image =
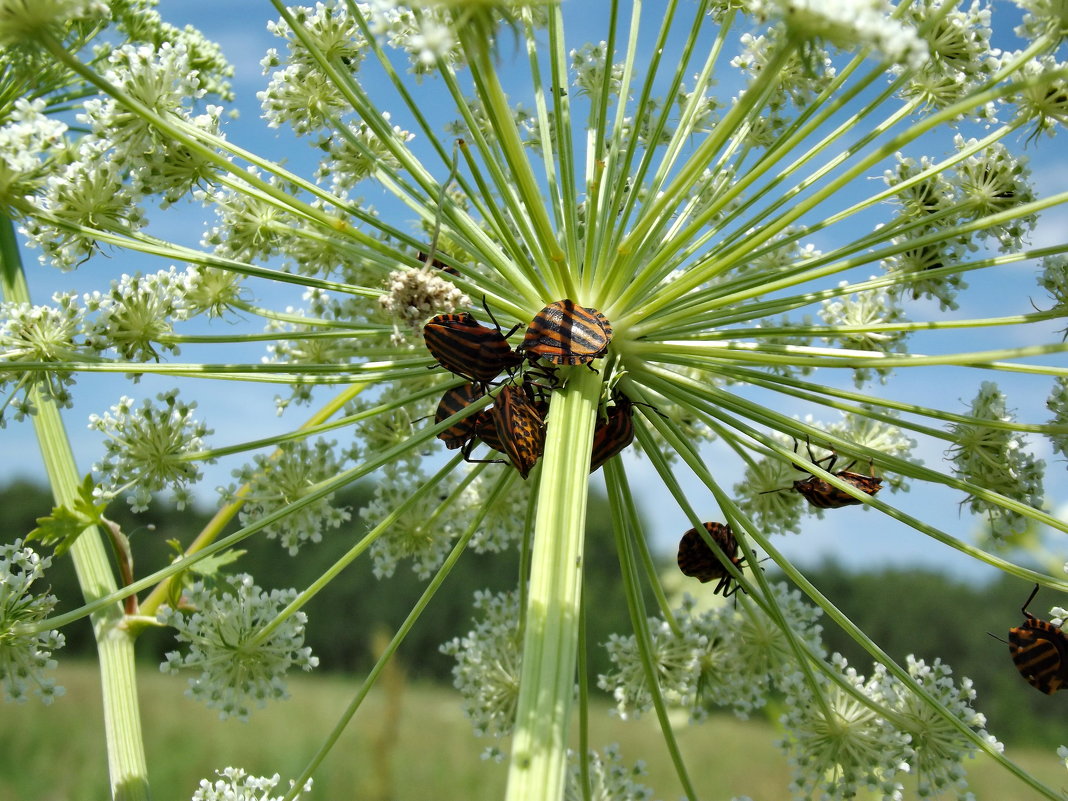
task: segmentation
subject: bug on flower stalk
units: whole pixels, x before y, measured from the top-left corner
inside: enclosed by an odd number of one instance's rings
[[[477,400],[484,394],[482,389],[477,384],[470,382],[460,386],[447,390],[439,402],[435,415],[435,423],[440,423],[447,418],[461,411],[469,405]],[[437,438],[443,441],[447,449],[453,449],[460,448],[476,434],[476,420],[479,414],[472,414],[437,434]]]
[[[531,361],[541,357],[557,365],[574,365],[587,364],[605,355],[613,333],[611,324],[598,310],[581,306],[567,298],[547,305],[533,319],[527,329],[522,343],[517,350],[525,354]]]
[[[615,402],[607,411],[607,419],[598,420],[594,431],[591,458],[590,473],[594,472],[609,459],[623,451],[634,439],[633,412],[633,404],[627,396],[619,391],[612,394]]]
[[[471,451],[479,440],[492,449],[505,454],[525,480],[543,453],[545,432],[543,418],[547,403],[532,398],[532,390],[525,383],[521,386],[504,386],[496,396],[492,407],[481,411],[476,417],[473,438],[466,442],[461,452],[467,461],[497,463],[504,460],[483,460],[470,458]]]
[[[1049,622],[1035,617],[1027,611],[1027,607],[1039,590],[1037,583],[1021,610],[1026,619],[1021,626],[1010,628],[1008,636],[1010,654],[1019,673],[1031,686],[1046,694],[1052,694],[1068,683],[1068,638],[1062,630]]]
[[[462,377],[484,384],[489,383],[505,370],[511,370],[523,362],[523,356],[511,348],[506,339],[519,327],[514,327],[505,335],[494,318],[495,329],[483,326],[468,312],[437,315],[427,322],[423,329],[424,341],[431,354],[442,367]],[[492,315],[484,304],[488,315],[493,319]]]
[[[492,417],[503,451],[525,480],[544,451],[545,430],[543,420],[527,387],[506,386],[497,394],[492,410]]]
[[[451,275],[456,276],[460,274],[457,269],[445,263],[436,257],[422,251],[417,252],[417,260],[422,263],[428,266],[439,269]]]
[[[682,574],[696,578],[703,583],[718,579],[714,594],[718,594],[722,591],[725,597],[729,597],[740,587],[735,583],[732,587],[733,577],[694,527],[684,533],[680,541],[677,559]],[[703,526],[731,563],[740,570],[744,567],[745,556],[737,556],[738,546],[730,526],[716,522],[704,522]]]
[[[861,500],[856,498],[819,477],[810,473],[808,478],[794,481],[792,487],[766,491],[762,494],[793,489],[803,496],[811,505],[820,508],[840,508],[844,506],[862,504]],[[833,473],[833,468],[837,460],[837,454],[833,452],[819,460],[815,459],[809,442],[807,448],[810,461],[814,464],[822,466],[825,461],[827,465],[824,469],[868,495],[873,496],[882,488],[882,480],[873,474],[869,464],[869,475],[849,471],[857,461],[852,462],[843,470]],[[794,465],[803,472],[809,472],[802,467]],[[795,439],[794,451],[797,452],[797,443]]]

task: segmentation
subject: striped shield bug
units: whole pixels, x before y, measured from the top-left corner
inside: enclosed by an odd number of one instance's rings
[[[435,423],[440,423],[447,418],[461,411],[483,395],[483,390],[477,384],[469,382],[461,386],[452,388],[445,392],[438,405],[435,415]],[[476,421],[479,414],[473,414],[457,422],[438,434],[437,438],[443,441],[446,448],[452,449],[460,448],[476,434]]]
[[[416,259],[420,262],[429,267],[436,268],[454,276],[459,276],[459,271],[455,268],[446,264],[435,256],[422,251],[418,251]]]
[[[737,584],[732,585],[733,577],[694,527],[684,533],[680,541],[677,560],[681,572],[704,583],[718,579],[714,594],[722,592],[726,598],[739,589]],[[726,558],[738,569],[744,568],[744,556],[737,556],[738,546],[730,526],[715,522],[705,522],[703,526],[711,538],[719,547]]]
[[[612,395],[615,402],[607,411],[607,419],[597,421],[593,436],[590,472],[594,472],[609,459],[623,451],[634,439],[633,404],[627,396],[619,391]]]
[[[468,312],[437,315],[426,323],[423,330],[425,344],[437,362],[446,369],[462,377],[484,384],[494,380],[503,370],[510,370],[522,363],[523,357],[511,348],[506,339],[519,327],[515,327],[506,334],[501,331],[498,324],[495,329],[483,326]]]
[[[557,365],[575,365],[586,364],[605,355],[612,336],[612,324],[596,309],[580,306],[568,298],[547,305],[532,320],[518,349],[533,361],[541,357]]]
[[[1019,673],[1031,686],[1046,694],[1052,694],[1068,683],[1068,638],[1063,631],[1047,621],[1036,618],[1027,611],[1027,607],[1039,590],[1038,584],[1020,610],[1026,618],[1021,626],[1010,628],[1008,636],[1010,654]]]
[[[543,453],[545,433],[543,420],[527,388],[505,385],[496,396],[492,410],[492,417],[501,448],[525,480]]]
[[[823,509],[862,504],[861,500],[856,498],[819,477],[810,473],[807,478],[794,481],[792,487],[766,491],[762,494],[793,489],[803,496],[812,506]],[[843,470],[832,472],[838,456],[833,451],[827,456],[817,460],[812,452],[810,442],[807,446],[809,459],[812,463],[822,467],[824,462],[828,464],[823,469],[872,497],[882,488],[882,480],[874,476],[869,465],[869,475],[852,472],[848,469],[854,466],[855,460]],[[795,439],[794,450],[796,454],[798,445]],[[794,465],[803,472],[808,472],[802,467]]]

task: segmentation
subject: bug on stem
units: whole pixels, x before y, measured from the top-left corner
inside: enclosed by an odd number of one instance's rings
[[[1068,683],[1068,638],[1061,629],[1046,621],[1035,617],[1027,611],[1027,607],[1039,590],[1037,583],[1021,610],[1026,619],[1021,626],[1010,628],[1008,636],[1010,654],[1019,673],[1031,686],[1046,694],[1052,694]]]

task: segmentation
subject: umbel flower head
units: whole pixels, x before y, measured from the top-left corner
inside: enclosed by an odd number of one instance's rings
[[[476,595],[479,624],[444,647],[477,732],[510,737],[509,798],[560,799],[568,786],[566,743],[575,702],[582,622],[599,600],[583,596],[585,566],[605,556],[584,541],[590,470],[603,476],[632,629],[608,640],[613,669],[599,680],[626,717],[681,708],[697,723],[721,707],[749,716],[774,692],[791,698],[783,723],[796,797],[848,797],[865,789],[895,799],[912,769],[924,794],[959,785],[961,760],[978,749],[1004,763],[964,680],[954,683],[944,662],[879,660],[866,677],[823,647],[819,625],[839,625],[871,654],[881,653],[777,547],[775,535],[845,528],[859,545],[879,527],[907,527],[1007,574],[1067,591],[1068,582],[982,550],[941,507],[963,506],[998,537],[1067,524],[1047,511],[1042,449],[1065,449],[1063,309],[1068,238],[1041,216],[1068,201],[1030,157],[1065,120],[1064,8],[1046,0],[991,7],[979,1],[712,0],[661,5],[615,3],[594,27],[566,3],[518,2],[379,2],[280,7],[259,100],[266,124],[309,146],[315,162],[275,162],[232,140],[214,96],[227,99],[215,49],[153,23],[105,56],[81,49],[77,25],[34,24],[30,58],[13,73],[51,61],[88,96],[76,130],[45,126],[46,104],[0,106],[0,138],[22,152],[3,156],[3,199],[43,263],[70,270],[114,248],[169,261],[156,272],[136,272],[45,312],[8,280],[0,336],[18,414],[67,403],[83,371],[179,383],[227,440],[208,448],[192,405],[171,389],[158,396],[165,408],[124,399],[94,425],[108,436],[98,490],[143,504],[160,487],[188,496],[202,460],[241,458],[219,515],[241,526],[219,545],[221,525],[205,529],[144,603],[190,648],[169,654],[165,670],[197,669],[191,692],[224,713],[245,717],[252,702],[283,695],[282,671],[316,664],[303,644],[303,603],[354,559],[367,558],[384,581],[404,562],[428,582],[421,612],[467,549],[520,552],[515,592]],[[349,550],[304,594],[265,593],[245,574],[193,582],[176,608],[158,609],[174,574],[233,544],[276,538],[295,557],[325,538],[343,538]],[[709,548],[736,600],[720,608],[668,603],[637,506],[652,497],[658,534],[730,530],[738,554]],[[227,400],[253,382],[268,387],[258,410],[223,428],[210,413],[212,384]],[[634,798],[646,793],[606,755],[585,760],[584,783]],[[190,199],[207,211],[200,237],[170,235],[156,220]],[[339,492],[365,476],[377,484],[358,516],[335,504]],[[1052,421],[1021,403],[1019,376],[1041,387]],[[282,431],[257,427],[265,409],[283,415]],[[31,25],[0,14],[0,39]],[[922,484],[939,503],[898,492]],[[786,580],[765,578],[764,555]]]

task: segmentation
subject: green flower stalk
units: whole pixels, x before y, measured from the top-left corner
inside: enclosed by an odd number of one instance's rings
[[[163,670],[199,669],[189,692],[224,714],[247,718],[267,700],[285,698],[285,671],[319,664],[304,641],[307,601],[354,559],[370,559],[380,581],[406,567],[430,582],[425,595],[285,798],[306,797],[313,774],[411,626],[465,551],[519,551],[522,570],[512,593],[476,595],[474,629],[444,646],[474,729],[508,760],[508,801],[649,797],[618,750],[588,743],[588,687],[610,691],[622,717],[656,714],[684,793],[697,797],[668,716],[676,708],[697,724],[721,708],[745,717],[783,697],[782,738],[797,798],[899,798],[913,774],[919,794],[968,793],[961,760],[983,750],[1043,796],[1059,796],[1008,760],[973,704],[983,700],[942,661],[897,663],[821,594],[774,543],[841,515],[884,516],[1025,582],[1068,591],[1065,576],[1041,573],[952,534],[901,492],[921,483],[969,509],[996,548],[1039,526],[1068,533],[1045,490],[1043,452],[1065,452],[1068,428],[1064,330],[1068,238],[1042,215],[1060,212],[1068,193],[1042,194],[1043,165],[1020,154],[1058,134],[1068,116],[1068,68],[1061,61],[1068,22],[1059,3],[1017,0],[1017,10],[947,0],[702,0],[694,3],[605,0],[595,26],[568,4],[519,0],[336,1],[289,8],[274,0],[260,106],[265,123],[307,146],[314,160],[272,161],[229,134],[230,66],[200,33],[167,25],[147,2],[0,3],[0,204],[44,268],[75,270],[104,252],[131,251],[146,271],[109,277],[91,291],[30,298],[38,279],[8,246],[0,321],[0,426],[42,419],[45,449],[59,447],[58,413],[81,414],[78,378],[93,372],[133,379],[85,417],[106,439],[84,492],[70,456],[52,475],[59,509],[33,535],[78,563],[88,605],[56,619],[30,582],[48,563],[19,538],[2,553],[0,667],[49,668],[61,625],[93,614],[101,642],[121,636],[124,652],[101,657],[105,684],[135,698],[132,645],[145,626],[172,628],[176,643]],[[197,496],[206,464],[230,464],[236,482],[220,492],[218,516],[171,565],[131,565],[123,536],[101,513],[117,497],[142,511],[162,492],[183,506]],[[591,469],[603,464],[620,573],[634,629],[608,641],[611,672],[585,676],[584,617],[597,602],[584,591],[586,511]],[[660,492],[657,519],[700,531],[712,520],[731,530],[730,549],[696,546],[702,572],[739,591],[730,607],[668,591],[637,512],[635,495]],[[306,588],[264,591],[245,573],[228,573],[231,547],[280,549],[296,560],[328,536],[353,538],[349,552]],[[274,798],[281,779],[212,765],[190,798]],[[148,795],[135,709],[114,701],[113,776],[136,776],[137,798]],[[281,414],[287,430],[222,425],[219,398],[265,386],[258,415]],[[822,644],[821,625],[840,626],[875,659],[864,674]],[[1049,394],[1040,422],[1010,394],[1021,374]],[[375,480],[372,500],[356,514],[336,504],[337,493],[364,476]],[[197,245],[166,222],[194,206],[205,216]],[[15,684],[5,670],[6,695],[53,694],[47,676]],[[95,528],[103,526],[116,549],[117,576],[91,577],[107,566]],[[632,457],[646,459],[658,482],[633,486]],[[169,385],[152,399],[130,397],[142,378]],[[770,581],[757,566],[766,554],[786,579]],[[954,390],[916,394],[914,375]],[[577,719],[580,748],[567,749]]]

